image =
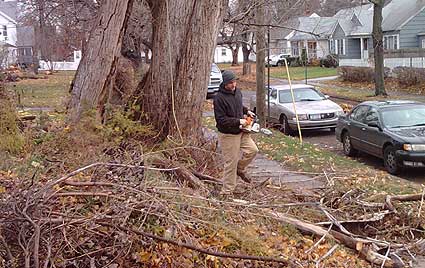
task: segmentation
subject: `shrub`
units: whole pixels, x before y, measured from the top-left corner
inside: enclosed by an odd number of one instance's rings
[[[360,67],[342,66],[344,67],[339,67],[339,71],[340,77],[344,80],[342,81],[357,82],[374,82],[374,77],[375,73],[374,68],[366,67]],[[388,77],[390,73],[390,69],[385,67],[384,72],[384,78]]]
[[[300,57],[291,57],[291,58],[290,62],[288,59],[288,65],[289,63],[290,67],[297,67],[302,66],[302,65]]]
[[[25,144],[25,140],[18,126],[18,117],[13,105],[13,103],[8,97],[2,85],[0,85],[0,151],[6,151],[12,153],[18,153],[22,149]]]
[[[339,56],[331,54],[333,55],[328,55],[324,58],[321,58],[320,61],[320,66],[328,68],[335,68],[339,66],[339,62],[338,57]]]
[[[309,60],[309,64],[310,66],[314,66],[316,67],[322,65],[319,63],[321,63],[319,59],[314,58]]]
[[[425,69],[423,68],[400,67],[399,67],[397,67],[393,69],[393,73],[399,84],[405,86],[411,86],[416,85],[421,83],[425,83]]]

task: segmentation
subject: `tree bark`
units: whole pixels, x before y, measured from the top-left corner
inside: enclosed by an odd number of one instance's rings
[[[133,0],[108,0],[103,3],[88,42],[86,49],[76,74],[73,84],[71,94],[71,99],[69,105],[69,118],[74,122],[78,121],[83,112],[90,109],[96,109],[98,113],[98,118],[102,119],[105,109],[105,105],[112,90],[116,72],[117,64],[120,55],[122,39],[125,31],[125,27],[133,4]]]
[[[237,66],[238,64],[239,47],[240,47],[239,43],[236,43],[234,47],[232,46],[230,46],[232,53],[232,66]]]
[[[202,105],[205,99],[215,44],[223,14],[225,1],[209,1],[183,0],[169,1],[165,0],[157,1],[151,0],[150,5],[153,19],[152,56],[151,67],[146,80],[139,84],[138,89],[139,98],[138,102],[141,108],[144,122],[151,124],[158,132],[157,139],[161,140],[170,136],[176,138],[190,138],[195,141],[202,137],[201,127]]]
[[[242,75],[247,75],[251,74],[251,64],[249,60],[249,56],[252,50],[247,43],[249,42],[248,37],[248,33],[245,33],[242,35],[243,39],[246,43],[242,43],[243,61],[243,71]]]
[[[256,36],[257,51],[256,55],[256,86],[257,84],[256,93],[256,112],[259,118],[261,125],[264,125],[266,121],[266,117],[265,94],[265,84],[264,80],[265,70],[265,54],[266,44],[265,35],[265,31],[264,27],[258,26]],[[257,8],[256,20],[258,25],[264,25],[265,17],[265,12],[264,5],[260,4]]]
[[[374,7],[373,24],[373,42],[374,50],[375,72],[375,96],[382,95],[387,96],[385,88],[384,77],[384,59],[383,36],[382,23],[383,19],[382,12],[385,0],[373,0]]]

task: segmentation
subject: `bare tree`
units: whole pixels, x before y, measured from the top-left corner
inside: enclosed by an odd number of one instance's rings
[[[85,110],[95,108],[98,112],[99,119],[103,117],[105,110],[105,106],[112,91],[115,77],[118,60],[121,55],[121,46],[126,24],[129,17],[133,2],[133,0],[107,0],[101,7],[96,22],[96,26],[93,30],[88,41],[86,50],[83,56],[75,77],[73,83],[69,108],[69,116],[72,121],[78,121],[81,115]]]
[[[201,125],[202,105],[205,97],[213,54],[219,27],[222,20],[224,8],[226,1],[171,1],[167,0],[155,1],[147,1],[152,17],[152,36],[151,40],[152,60],[149,71],[138,87],[136,93],[137,98],[136,102],[140,105],[142,116],[140,120],[150,125],[158,131],[157,139],[172,137],[190,138],[195,141],[201,137],[202,129]],[[122,40],[131,9],[132,0],[110,0],[103,3],[93,32],[87,45],[87,51],[84,55],[76,76],[72,90],[72,98],[70,104],[70,116],[74,121],[78,120],[83,112],[88,109],[97,109],[99,116],[103,115],[114,78]]]
[[[36,0],[32,1],[20,0],[20,11],[21,15],[19,19],[20,24],[26,26],[33,26],[35,30],[35,50],[39,58],[48,62],[66,60],[73,55],[73,51],[83,49],[94,19],[99,8],[98,2],[89,0],[82,0],[78,1],[68,0]]]
[[[382,23],[383,19],[382,12],[385,2],[385,0],[370,0],[374,7],[373,26],[373,43],[374,49],[375,71],[375,96],[382,95],[386,96],[387,94],[385,89],[384,74],[384,59],[383,36]]]
[[[151,68],[145,80],[139,85],[138,90],[140,96],[138,101],[144,115],[144,121],[153,125],[158,132],[158,138],[163,139],[168,136],[175,137],[190,138],[195,141],[200,138],[202,129],[201,125],[202,105],[205,97],[216,40],[224,12],[226,1],[210,1],[182,0],[170,1],[166,0],[158,1],[149,1],[153,19],[152,58]]]
[[[265,30],[263,26],[258,26],[256,34],[256,45],[257,43],[256,50],[256,82],[257,87],[256,92],[256,105],[257,109],[256,113],[258,114],[260,120],[260,124],[264,124],[266,120],[265,101],[264,103],[265,97],[265,89],[264,91],[265,85],[264,81],[265,67],[265,51],[266,47],[265,34]],[[256,13],[256,21],[258,25],[265,25],[265,9],[264,5],[258,5]]]

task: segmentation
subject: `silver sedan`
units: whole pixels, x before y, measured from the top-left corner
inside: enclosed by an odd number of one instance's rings
[[[325,129],[327,128],[334,132],[339,116],[344,114],[343,109],[337,104],[330,100],[328,96],[324,95],[312,86],[302,84],[292,85],[294,93],[295,105],[298,116],[301,129]],[[297,126],[291,93],[289,85],[276,85],[270,87],[270,114],[269,121],[273,123],[279,124],[281,131],[286,134],[290,134],[297,129]],[[251,99],[251,110],[256,111],[256,103],[254,99]],[[266,115],[268,108],[268,101],[266,96],[265,104],[266,106]]]

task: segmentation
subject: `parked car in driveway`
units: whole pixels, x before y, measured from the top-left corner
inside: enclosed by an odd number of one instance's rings
[[[207,97],[208,98],[214,97],[219,90],[219,85],[221,84],[222,80],[222,74],[218,66],[214,63],[212,63],[211,68],[209,86],[208,84]]]
[[[289,54],[281,54],[277,55],[270,55],[270,60],[267,56],[266,59],[266,65],[275,66],[283,66],[284,64],[284,59],[287,58],[291,57],[291,55]]]
[[[354,155],[359,151],[365,152],[383,159],[387,171],[392,174],[397,174],[405,167],[425,167],[425,105],[421,103],[409,101],[371,101],[359,104],[348,114],[339,118],[336,133],[336,138],[343,143],[343,150],[345,155],[350,156]]]
[[[295,104],[301,129],[324,129],[328,128],[333,131],[335,129],[339,116],[344,114],[343,109],[337,104],[332,101],[326,96],[312,86],[303,84],[293,85]],[[298,129],[297,127],[291,92],[289,85],[276,85],[270,87],[270,114],[269,121],[277,124],[280,126],[280,130],[287,135]],[[254,99],[251,99],[250,109],[256,112],[256,103]],[[268,101],[266,95],[265,103],[268,108]]]

